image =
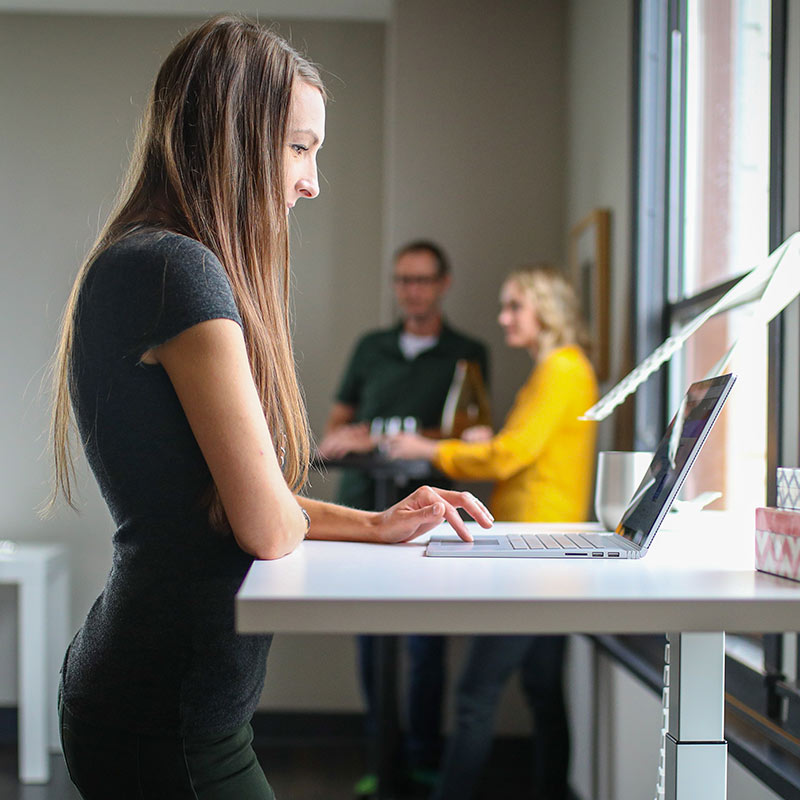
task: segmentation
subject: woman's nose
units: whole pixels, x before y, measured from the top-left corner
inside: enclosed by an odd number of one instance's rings
[[[300,178],[297,184],[297,191],[303,196],[309,199],[313,199],[319,195],[319,185],[316,164],[310,169],[307,174]]]

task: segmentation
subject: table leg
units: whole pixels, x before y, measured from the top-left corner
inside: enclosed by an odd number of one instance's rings
[[[61,564],[50,577],[48,589],[48,620],[49,624],[47,661],[48,673],[46,677],[48,684],[49,747],[51,752],[60,752],[61,748],[58,721],[57,696],[59,675],[70,638],[70,574],[66,564]]]
[[[600,796],[600,771],[599,767],[601,758],[600,743],[601,739],[600,730],[600,699],[601,695],[600,668],[600,660],[597,645],[593,643],[590,652],[590,666],[592,681],[592,692],[591,705],[592,709],[591,720],[591,756],[590,775],[592,794],[595,798]]]
[[[44,569],[29,571],[21,582],[18,601],[19,615],[19,780],[24,783],[47,783],[50,778],[48,739],[50,715],[53,709],[49,706],[51,684],[47,668],[47,606],[46,577]]]
[[[399,637],[382,635],[376,638],[376,668],[377,734],[377,771],[378,783],[377,800],[389,800],[396,795],[399,739],[397,688],[398,673]]]
[[[374,475],[374,508],[380,511],[384,510],[396,502],[396,492],[393,479],[390,475]]]
[[[725,800],[727,779],[727,744],[724,739],[724,713],[725,633],[681,633],[669,635],[669,709],[666,739],[665,792],[666,800]]]

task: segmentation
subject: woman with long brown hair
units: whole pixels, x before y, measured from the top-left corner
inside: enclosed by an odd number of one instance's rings
[[[254,558],[281,558],[307,537],[391,543],[415,538],[447,519],[464,538],[470,538],[455,509],[461,506],[486,527],[490,515],[471,495],[422,488],[385,512],[368,514],[301,497],[309,459],[309,433],[292,351],[289,300],[288,212],[298,200],[318,195],[316,158],[325,134],[325,91],[317,69],[271,30],[234,16],[213,18],[185,36],[167,57],[157,76],[127,180],[118,203],[78,275],[68,303],[57,353],[53,429],[56,487],[72,503],[69,431],[73,413],[83,448],[115,522],[113,564],[104,589],[69,648],[63,666],[59,706],[62,741],[69,773],[84,798],[261,799],[274,796],[251,748],[250,719],[260,696],[270,638],[234,634],[233,597]]]

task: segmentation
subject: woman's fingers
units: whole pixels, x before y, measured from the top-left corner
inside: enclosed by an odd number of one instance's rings
[[[428,486],[420,488],[381,515],[381,540],[385,542],[409,541],[439,526],[445,519],[462,540],[472,542],[473,538],[465,522],[459,514],[458,509],[462,508],[484,528],[492,527],[493,517],[480,500],[470,493],[438,489]]]
[[[457,510],[462,507],[482,528],[489,528],[493,524],[494,518],[484,504],[470,492],[462,492],[450,490],[444,490],[427,486],[417,491],[426,493],[426,499],[433,503],[437,502],[436,497],[446,503],[444,517],[464,541],[472,541],[472,537]]]
[[[484,528],[489,528],[494,521],[494,517],[483,503],[470,492],[460,492],[449,490],[435,489],[436,492],[454,506],[462,508],[477,522]]]

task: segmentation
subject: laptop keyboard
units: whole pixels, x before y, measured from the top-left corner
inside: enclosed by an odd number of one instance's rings
[[[608,535],[572,533],[574,534],[508,534],[508,540],[513,549],[525,550],[562,549],[578,549],[582,550],[605,549],[610,546],[617,546],[616,542],[610,544]]]

